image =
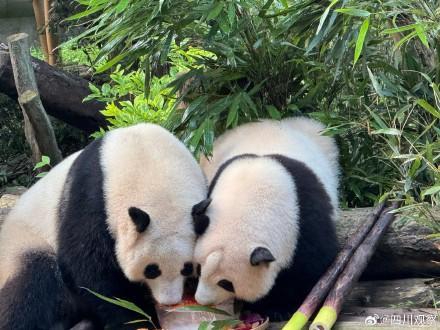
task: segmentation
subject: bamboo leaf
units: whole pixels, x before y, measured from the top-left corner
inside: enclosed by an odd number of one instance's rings
[[[77,20],[91,15],[96,13],[100,11],[105,7],[105,3],[98,6],[94,7],[91,8],[76,14],[71,16],[66,19],[68,21]]]
[[[392,34],[406,31],[415,29],[415,28],[417,24],[408,24],[410,25],[406,25],[394,28],[389,28],[382,31],[382,33],[387,34]]]
[[[116,6],[115,9],[116,12],[119,13],[123,12],[127,7],[129,2],[129,0],[120,0]]]
[[[163,64],[167,59],[168,54],[171,47],[171,45],[173,38],[174,32],[172,31],[171,30],[168,34],[167,38],[164,43],[162,50],[160,54],[160,63]]]
[[[427,37],[424,29],[422,25],[421,24],[417,24],[415,27],[415,32],[416,30],[417,35],[422,43],[428,48],[429,48],[429,45]]]
[[[352,16],[361,17],[368,17],[372,14],[371,13],[365,10],[358,9],[354,8],[341,8],[334,11]]]
[[[401,131],[397,130],[399,129],[391,128],[383,128],[385,129],[380,129],[372,131],[371,133],[374,134],[379,134],[392,135],[399,136],[401,135]]]
[[[199,330],[208,330],[209,328],[210,322],[206,321],[202,321],[199,326],[198,329]]]
[[[330,4],[325,10],[320,19],[319,24],[317,30],[315,34],[317,35],[321,30],[324,23],[331,9],[339,0],[333,0]]]
[[[218,320],[211,322],[212,326],[212,330],[223,330],[230,329],[237,325],[241,323],[241,321],[237,320]]]
[[[355,65],[359,58],[363,48],[366,35],[368,31],[370,21],[370,17],[368,17],[362,24],[360,28],[359,34],[356,43],[354,57],[354,64],[352,65]]]
[[[208,15],[206,19],[209,21],[210,20],[217,18],[221,12],[223,8],[223,4],[224,5],[222,1],[219,1],[211,10]]]
[[[208,306],[198,305],[190,305],[186,306],[179,307],[173,310],[173,311],[178,312],[205,312],[222,315],[228,316],[232,316],[229,313],[223,310],[216,308]]]
[[[281,120],[282,117],[280,112],[277,110],[275,106],[271,105],[267,105],[266,108],[269,114],[272,119]]]
[[[435,117],[439,119],[440,119],[440,111],[435,108],[425,100],[421,99],[418,99],[417,101],[416,99],[416,103],[430,113]]]
[[[371,81],[374,89],[379,96],[383,96],[383,92],[381,87],[377,80],[372,72],[368,66],[367,69],[367,70]]]
[[[103,300],[113,304],[127,309],[135,312],[142,315],[147,318],[148,321],[151,322],[151,317],[143,311],[143,310],[133,303],[127,301],[122,299],[116,298],[115,299],[106,297],[87,288],[81,287],[86,290],[90,293]]]

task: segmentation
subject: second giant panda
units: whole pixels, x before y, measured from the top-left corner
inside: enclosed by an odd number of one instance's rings
[[[274,320],[284,320],[289,318],[333,260],[338,251],[338,242],[335,234],[334,221],[338,207],[338,150],[332,138],[320,135],[323,126],[318,122],[305,118],[291,118],[280,121],[266,120],[261,122],[245,124],[225,133],[214,142],[212,159],[201,159],[202,167],[210,182],[208,198],[194,207],[196,231],[201,235],[196,244],[194,259],[199,265],[200,276],[195,298],[200,304],[217,304],[230,298],[244,302],[245,308],[269,316]]]
[[[123,328],[125,322],[140,319],[138,314],[99,299],[84,289],[88,289],[108,297],[117,297],[134,303],[154,317],[153,301],[163,304],[175,304],[181,300],[185,278],[192,273],[192,261],[195,237],[191,212],[192,206],[206,197],[206,180],[198,164],[184,145],[165,129],[151,124],[140,124],[130,127],[113,130],[103,138],[94,141],[83,150],[72,155],[56,166],[22,196],[3,224],[0,233],[0,329],[67,329],[80,320],[90,320],[82,324],[92,324],[95,329],[106,327]],[[140,325],[129,325],[135,329]]]

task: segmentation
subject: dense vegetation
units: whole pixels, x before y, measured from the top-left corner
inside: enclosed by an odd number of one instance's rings
[[[401,193],[411,209],[423,212],[422,205],[440,203],[440,131],[439,127],[440,111],[440,1],[388,0],[384,1],[240,0],[153,1],[127,0],[121,1],[77,0],[86,9],[70,19],[86,21],[86,31],[75,39],[99,47],[100,51],[96,58],[98,71],[114,70],[116,64],[121,64],[128,76],[118,68],[113,73],[113,82],[99,89],[93,88],[92,96],[109,101],[105,112],[115,127],[143,120],[160,122],[180,136],[195,153],[211,151],[213,139],[228,128],[262,118],[276,118],[304,114],[317,118],[329,126],[326,133],[336,137],[340,147],[343,171],[342,202],[343,206],[361,206],[370,205],[385,195]],[[440,231],[440,223],[428,216],[431,225]]]

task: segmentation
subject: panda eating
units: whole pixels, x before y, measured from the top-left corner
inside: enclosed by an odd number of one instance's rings
[[[154,317],[154,302],[162,304],[176,304],[182,299],[185,278],[193,273],[192,261],[195,237],[191,212],[193,205],[206,197],[206,180],[198,164],[183,144],[163,128],[150,124],[139,124],[131,127],[116,129],[66,159],[54,168],[23,195],[5,220],[0,233],[0,329],[68,329],[81,320],[95,329],[110,328],[139,328],[139,324],[131,325],[124,324],[140,318],[138,314],[99,299],[84,289],[89,289],[108,297],[122,298],[135,304]]]
[[[338,247],[334,224],[338,206],[338,151],[333,139],[319,134],[325,127],[313,120],[301,117],[276,121],[270,120],[242,125],[227,132],[215,141],[211,159],[201,158],[201,165],[210,183],[207,199],[193,207],[196,233],[200,236],[196,244],[194,261],[198,264],[199,281],[195,297],[199,304],[218,304],[233,298],[244,303],[244,308],[270,317],[272,321],[281,321],[289,318],[336,256]]]

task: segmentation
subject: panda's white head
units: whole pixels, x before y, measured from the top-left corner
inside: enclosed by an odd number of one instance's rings
[[[195,298],[199,304],[218,304],[230,298],[235,298],[249,302],[255,302],[268,294],[274,284],[279,272],[291,262],[295,245],[297,241],[298,224],[296,220],[298,214],[297,199],[294,185],[292,179],[284,168],[275,160],[262,157],[245,157],[236,160],[225,168],[217,178],[209,199],[194,208],[196,231],[201,235],[196,244],[194,262],[198,264],[199,281]]]
[[[155,218],[141,208],[134,206],[128,208],[126,227],[119,231],[124,236],[122,240],[116,239],[116,248],[118,261],[125,275],[130,281],[146,283],[150,289],[155,300],[160,304],[169,305],[178,303],[182,298],[185,279],[193,274],[193,265],[192,261],[195,237],[193,231],[180,231],[177,227],[171,230],[160,228],[165,219]]]
[[[102,151],[101,163],[104,171],[104,190],[106,205],[108,229],[115,241],[115,251],[118,264],[127,278],[131,281],[144,283],[149,287],[155,300],[160,304],[168,305],[177,303],[182,299],[184,283],[187,276],[192,274],[192,261],[196,236],[193,225],[192,207],[206,196],[206,181],[200,168],[192,155],[180,141],[163,128],[150,124],[139,124],[133,126],[112,131],[106,135]]]

